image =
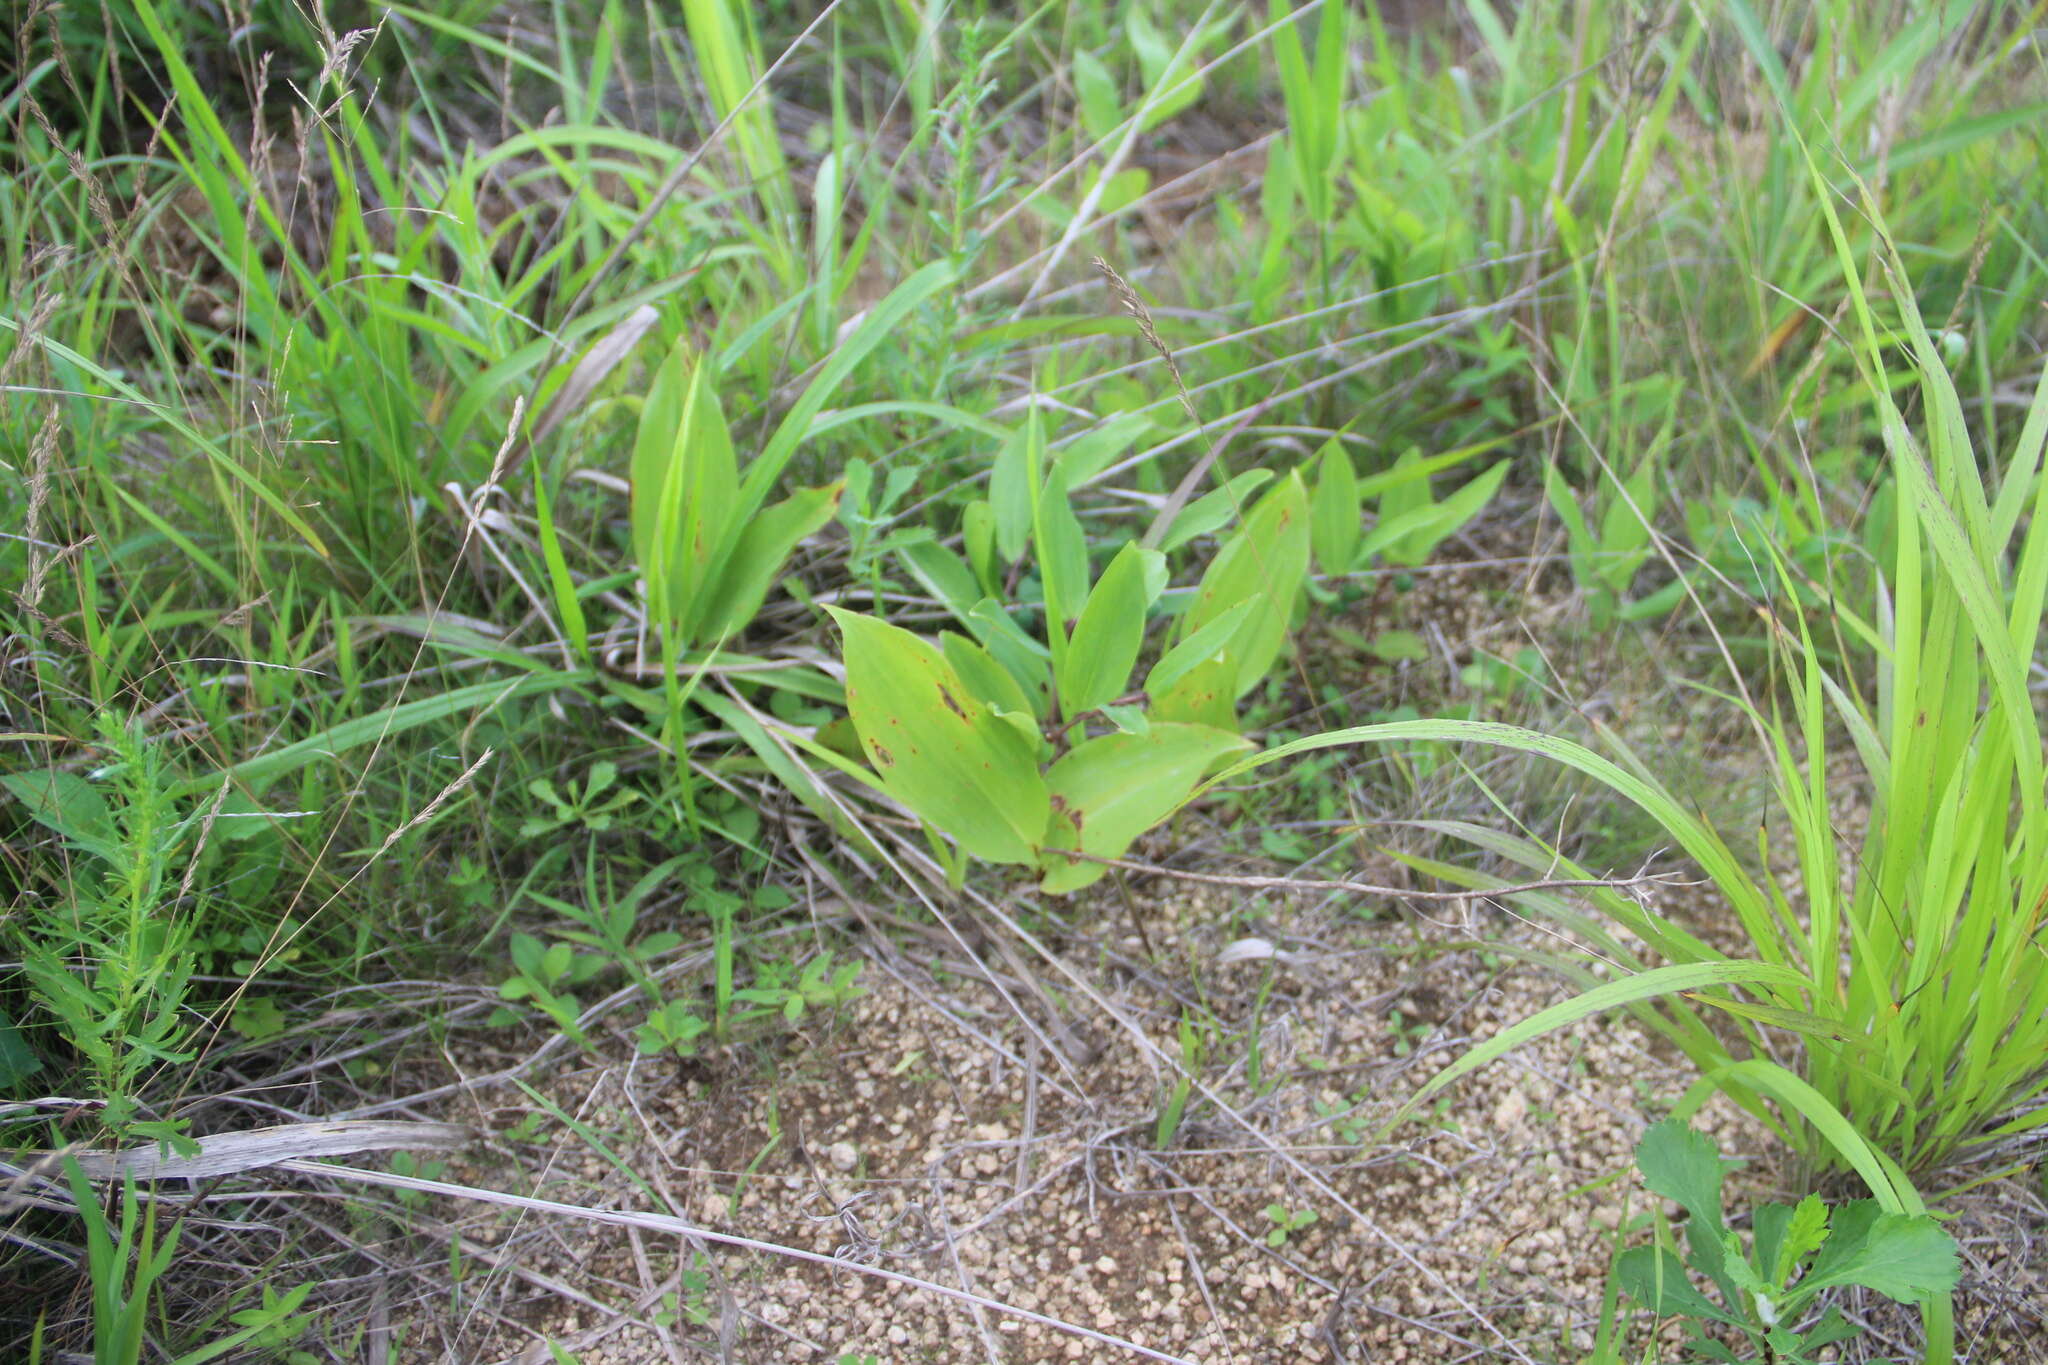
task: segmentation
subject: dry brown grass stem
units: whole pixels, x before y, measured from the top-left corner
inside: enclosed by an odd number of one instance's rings
[[[26,314],[17,321],[15,342],[0,365],[0,389],[8,384],[16,370],[36,347],[39,339],[60,302],[60,297],[51,293],[39,280],[34,298]],[[29,262],[32,267],[49,258],[68,254],[68,247],[43,247],[30,254]]]
[[[1148,308],[1129,283],[1102,257],[1097,256],[1091,259],[1094,268],[1103,275],[1124,309],[1135,321],[1141,333],[1163,360],[1172,379],[1181,404],[1190,421],[1199,425],[1200,421],[1174,353],[1161,336]]]
[[[1955,331],[1967,308],[1968,302],[1979,278],[1993,239],[1993,228],[2003,217],[2003,213],[1987,207],[1980,218],[1980,222],[1969,266],[1952,308],[1943,325],[1942,333]]]
[[[1148,548],[1156,548],[1204,478],[1219,459],[1225,445],[1267,409],[1267,402],[1255,403],[1219,443],[1201,421],[1175,355],[1160,334],[1147,306],[1128,282],[1100,256],[1092,258],[1095,269],[1103,275],[1125,311],[1134,319],[1142,335],[1161,357],[1169,373],[1181,405],[1194,429],[1202,434],[1206,446],[1203,456],[1197,460],[1165,499],[1140,542]]]
[[[470,785],[476,775],[495,755],[495,750],[487,748],[466,770],[453,780],[423,808],[409,820],[388,833],[371,861],[381,857],[405,834],[431,821],[445,803]]]
[[[29,563],[25,584],[18,592],[17,598],[26,608],[39,605],[51,560],[44,550],[41,533],[43,516],[48,503],[51,463],[56,447],[60,422],[58,407],[53,403],[48,409],[43,423],[31,444],[29,466],[29,494],[24,529]]]

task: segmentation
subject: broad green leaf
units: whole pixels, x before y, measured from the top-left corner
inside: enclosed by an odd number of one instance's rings
[[[1034,528],[1046,608],[1046,632],[1056,670],[1061,666],[1068,635],[1084,602],[1088,586],[1088,561],[1086,540],[1078,518],[1073,511],[1063,473],[1056,468],[1049,471],[1038,497]]]
[[[1345,38],[1346,5],[1326,2],[1318,11],[1318,33],[1313,71],[1305,57],[1297,20],[1273,31],[1272,42],[1287,112],[1292,156],[1305,202],[1315,222],[1328,222],[1331,216],[1331,182],[1343,125],[1343,86],[1347,54]],[[1271,0],[1268,19],[1275,25],[1291,17],[1286,0]]]
[[[975,576],[981,595],[992,595],[1000,589],[1001,569],[997,557],[995,517],[991,505],[985,500],[976,500],[968,505],[962,516],[962,532],[967,561]]]
[[[1546,465],[1544,473],[1544,486],[1547,499],[1566,530],[1568,554],[1572,562],[1574,579],[1583,584],[1591,582],[1597,566],[1596,548],[1577,498],[1554,462]]]
[[[1900,1302],[1913,1302],[1927,1295],[1953,1290],[1960,1276],[1956,1242],[1926,1214],[1911,1215],[1885,1212],[1875,1200],[1855,1200],[1835,1210],[1832,1231],[1798,1289],[1803,1296],[1834,1286],[1861,1285]]]
[[[1097,184],[1091,181],[1089,188],[1094,200],[1094,213],[1105,217],[1112,216],[1145,196],[1151,189],[1151,176],[1147,170],[1133,168],[1120,171]]]
[[[1038,729],[1034,710],[1023,689],[1014,676],[978,643],[955,632],[944,632],[940,638],[941,652],[977,701],[1014,726],[1027,738],[1036,754],[1045,749],[1045,742]]]
[[[118,835],[103,796],[86,778],[53,767],[31,773],[17,773],[0,776],[0,786],[24,804],[33,819],[58,834],[75,847],[118,865],[120,853]]]
[[[1232,731],[1236,729],[1235,680],[1239,673],[1241,653],[1237,639],[1239,632],[1214,652],[1193,659],[1174,686],[1152,696],[1151,714],[1157,721],[1203,725]],[[1239,604],[1252,608],[1262,603]]]
[[[1237,656],[1237,675],[1228,692],[1232,703],[1262,681],[1282,649],[1293,604],[1307,573],[1309,551],[1307,494],[1298,473],[1289,473],[1253,508],[1242,525],[1225,543],[1210,566],[1182,620],[1179,635],[1185,639],[1242,602],[1255,599],[1259,604],[1249,615],[1232,643]]]
[[[1677,579],[1639,599],[1625,603],[1619,610],[1620,619],[1631,623],[1665,616],[1675,609],[1684,598],[1686,583],[1684,579]]]
[[[1119,413],[1075,438],[1062,449],[1057,458],[1058,467],[1064,472],[1070,489],[1083,485],[1092,479],[1154,427],[1153,417],[1145,411],[1128,411]],[[1106,202],[1100,211],[1109,212]]]
[[[690,362],[686,343],[679,343],[664,362],[643,405],[631,463],[631,520],[635,553],[647,584],[650,607],[659,620],[679,625],[685,641],[693,641],[720,561],[720,546],[738,516],[737,466],[726,425],[707,376],[707,366]]]
[[[1237,475],[1223,486],[1191,502],[1175,518],[1159,539],[1157,548],[1168,553],[1199,537],[1218,530],[1239,514],[1255,492],[1273,477],[1271,470],[1253,469]]]
[[[1419,449],[1411,446],[1398,457],[1390,472],[1397,479],[1379,495],[1376,535],[1369,539],[1363,552],[1370,553],[1385,546],[1391,538],[1390,528],[1417,524],[1416,519],[1436,503],[1430,476],[1423,470],[1423,460]]]
[[[1163,553],[1147,549],[1139,556],[1142,572],[1144,599],[1148,608],[1162,597],[1170,580],[1171,571]]]
[[[957,555],[934,540],[926,539],[896,547],[898,557],[923,587],[955,616],[963,619],[982,595],[974,573]]]
[[[1428,657],[1428,648],[1422,637],[1414,631],[1396,629],[1381,632],[1370,643],[1371,653],[1381,661],[1391,663],[1420,660]]]
[[[1204,78],[1196,58],[1199,49],[1217,29],[1213,27],[1189,33],[1177,46],[1169,41],[1138,8],[1127,10],[1126,29],[1148,89],[1137,132],[1148,132],[1189,107],[1201,94]]]
[[[797,490],[786,499],[752,516],[715,584],[712,601],[701,616],[703,634],[722,637],[739,632],[757,615],[773,582],[800,541],[818,530],[836,514],[842,486],[838,484]]]
[[[1246,618],[1261,605],[1257,598],[1242,601],[1175,644],[1152,668],[1146,680],[1146,691],[1155,701],[1171,693],[1178,683],[1197,668],[1228,652],[1232,641]],[[1235,677],[1234,656],[1233,665],[1225,676],[1225,683]]]
[[[998,453],[990,473],[989,503],[995,518],[996,545],[1005,564],[1015,563],[1029,546],[1036,511],[1037,495],[1044,466],[1046,437],[1043,416],[1034,404],[1022,424]]]
[[[1351,573],[1357,566],[1355,556],[1362,533],[1361,511],[1353,466],[1340,440],[1327,441],[1318,458],[1311,519],[1311,539],[1317,566],[1325,576]]]
[[[1666,1119],[1650,1126],[1638,1146],[1635,1159],[1648,1189],[1677,1203],[1691,1215],[1695,1223],[1711,1229],[1716,1236],[1723,1222],[1721,1191],[1725,1171],[1713,1141],[1679,1120]]]
[[[1264,325],[1276,321],[1298,281],[1298,257],[1294,254],[1297,188],[1301,180],[1290,138],[1282,135],[1272,146],[1260,191],[1259,206],[1264,240],[1257,273],[1251,281],[1250,291],[1253,320]],[[1329,221],[1318,217],[1317,223]]]
[[[1251,746],[1233,733],[1199,725],[1154,724],[1143,735],[1120,732],[1083,741],[1051,767],[1046,776],[1051,805],[1041,886],[1047,893],[1066,893],[1094,883],[1108,870],[1104,865],[1061,858],[1056,849],[1075,849],[1102,857],[1120,857],[1135,839],[1178,807],[1209,766],[1222,755]]]
[[[1163,565],[1164,555],[1129,542],[1117,553],[1090,594],[1076,625],[1058,680],[1063,719],[1069,720],[1119,697],[1124,691],[1143,643],[1146,615],[1152,600],[1146,591],[1154,574],[1147,560]]]
[[[1653,452],[1623,485],[1626,497],[1617,492],[1602,516],[1599,547],[1601,579],[1617,594],[1625,591],[1649,553],[1650,528],[1645,519],[1654,519],[1658,505],[1658,466]]]
[[[1505,460],[1477,477],[1440,502],[1434,500],[1425,479],[1401,486],[1405,491],[1399,500],[1391,489],[1381,500],[1382,522],[1358,549],[1359,557],[1367,560],[1375,551],[1397,566],[1412,567],[1426,562],[1437,546],[1479,514],[1496,493],[1509,468]],[[1401,502],[1403,510],[1390,516],[1388,510],[1390,500]],[[1424,500],[1416,503],[1413,490],[1421,489]]]
[[[843,635],[848,705],[866,753],[884,790],[932,826],[952,836],[966,852],[987,862],[1032,863],[1050,811],[1046,787],[1027,739],[978,700],[936,647],[898,626],[828,606]]]
[[[1074,52],[1071,61],[1072,80],[1078,100],[1083,130],[1091,141],[1100,142],[1108,138],[1122,119],[1122,99],[1118,82],[1099,57],[1084,48]]]
[[[1456,448],[1447,452],[1402,463],[1376,474],[1358,477],[1357,494],[1360,499],[1381,499],[1392,488],[1431,478],[1438,473],[1454,468],[1507,443],[1509,438],[1503,437]]]
[[[977,641],[1011,674],[1031,702],[1033,712],[1040,721],[1049,720],[1053,707],[1053,675],[1049,650],[1019,627],[993,598],[984,598],[969,611],[965,623]]]
[[[1141,736],[1149,733],[1151,722],[1141,707],[1129,705],[1108,705],[1099,709],[1103,718],[1123,732]]]

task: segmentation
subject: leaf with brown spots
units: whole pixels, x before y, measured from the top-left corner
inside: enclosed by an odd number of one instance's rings
[[[927,823],[953,837],[966,852],[987,862],[1033,863],[1051,811],[1033,742],[974,694],[940,650],[922,638],[878,619],[827,607],[842,630],[850,715],[883,789]]]
[[[1084,741],[1051,767],[1046,777],[1053,814],[1046,831],[1042,890],[1062,894],[1090,885],[1107,871],[1105,865],[1063,858],[1057,850],[1076,849],[1103,857],[1120,857],[1136,838],[1178,809],[1210,766],[1222,756],[1251,747],[1249,742],[1226,730],[1193,724],[1156,724],[1143,736],[1120,732]]]

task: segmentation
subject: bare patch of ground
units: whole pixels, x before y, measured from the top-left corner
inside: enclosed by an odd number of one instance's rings
[[[1139,899],[1161,966],[1148,968],[1127,914],[1104,899],[1080,911],[1061,955],[1097,981],[1120,1022],[1076,1006],[1094,1043],[1064,1056],[1050,1027],[1039,1042],[967,960],[940,952],[876,953],[873,991],[830,1026],[685,1070],[618,1052],[553,1076],[542,1089],[606,1140],[611,1162],[566,1128],[449,1176],[587,1206],[662,1208],[699,1225],[900,1272],[1193,1361],[1566,1359],[1590,1347],[1615,1228],[1645,1208],[1628,1166],[1646,1111],[1676,1096],[1687,1078],[1634,1022],[1595,1020],[1555,1035],[1474,1076],[1383,1140],[1374,1130],[1428,1076],[1482,1038],[1562,996],[1554,979],[1476,941],[1535,945],[1546,937],[1492,912],[1363,920],[1346,906],[1248,905],[1160,883]],[[602,1314],[501,1275],[471,1284],[462,1319],[435,1324],[447,1359],[542,1361],[550,1338],[589,1362],[662,1360],[682,1337],[713,1341],[729,1311],[734,1360],[1045,1361],[1119,1358],[1118,1348],[999,1311],[865,1278],[855,1264],[819,1266],[476,1210],[449,1211],[470,1237],[606,1303]],[[1160,1118],[1184,1054],[1214,1099],[1195,1094],[1163,1145]],[[1283,957],[1219,962],[1232,937],[1253,928]],[[1178,1035],[1183,1017],[1202,1021],[1186,1055]],[[1731,1128],[1731,1151],[1754,1140]]]

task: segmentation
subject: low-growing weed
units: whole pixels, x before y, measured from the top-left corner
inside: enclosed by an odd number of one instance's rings
[[[1811,1365],[1825,1348],[1861,1335],[1832,1303],[1820,1312],[1820,1297],[1831,1289],[1863,1287],[1905,1304],[1953,1289],[1959,1275],[1956,1244],[1930,1216],[1886,1212],[1876,1200],[1862,1199],[1830,1207],[1814,1194],[1794,1205],[1766,1204],[1752,1211],[1748,1244],[1726,1223],[1722,1195],[1724,1168],[1711,1140],[1675,1118],[1652,1125],[1636,1150],[1637,1164],[1650,1191],[1679,1204],[1687,1215],[1682,1259],[1668,1233],[1654,1246],[1633,1248],[1619,1256],[1613,1275],[1622,1292],[1659,1318],[1682,1318],[1694,1351],[1706,1359]],[[1746,1342],[1752,1354],[1739,1356],[1724,1343],[1723,1335]],[[1694,1285],[1695,1274],[1717,1291],[1718,1302]]]
[[[1193,1093],[1194,1079],[1200,1074],[1217,1042],[1216,1031],[1211,1025],[1184,1014],[1178,1023],[1179,1066],[1162,1099],[1155,1122],[1154,1149],[1165,1151],[1171,1148],[1185,1119],[1189,1101]]]
[[[87,1265],[91,1281],[94,1365],[138,1365],[153,1335],[153,1293],[176,1259],[182,1230],[178,1220],[160,1227],[159,1214],[166,1204],[155,1197],[139,1201],[134,1179],[124,1179],[117,1196],[118,1223],[108,1218],[100,1197],[73,1159],[65,1161],[72,1194],[87,1234]],[[305,1282],[282,1292],[272,1285],[262,1285],[260,1305],[231,1312],[232,1330],[172,1357],[151,1352],[151,1359],[168,1359],[171,1365],[194,1365],[243,1352],[261,1352],[295,1365],[312,1358],[288,1348],[314,1325],[312,1315],[300,1311],[313,1285]]]
[[[1803,619],[1771,622],[1792,684],[1785,703],[1743,707],[1770,761],[1804,904],[1794,905],[1778,878],[1753,869],[1696,810],[1668,787],[1609,730],[1599,736],[1614,758],[1568,739],[1503,725],[1441,720],[1359,727],[1268,750],[1218,773],[1215,782],[1296,751],[1356,742],[1473,741],[1556,761],[1594,779],[1648,811],[1728,900],[1754,957],[1742,961],[1614,888],[1588,888],[1600,919],[1549,893],[1517,893],[1516,900],[1577,932],[1627,974],[1510,1027],[1439,1072],[1397,1111],[1400,1122],[1457,1078],[1552,1028],[1614,1008],[1629,1008],[1676,1043],[1703,1073],[1696,1088],[1718,1088],[1783,1137],[1816,1171],[1851,1167],[1891,1215],[1918,1216],[1926,1207],[1912,1181],[1978,1144],[2039,1135],[2048,1113],[2038,1102],[2048,1083],[2041,1061],[2048,963],[2032,940],[2048,897],[2048,833],[2039,720],[2029,689],[2048,595],[2048,481],[2039,477],[2048,428],[2048,375],[2038,379],[2024,426],[1988,484],[1955,388],[1918,318],[1896,253],[1882,259],[1906,316],[1927,437],[1916,440],[1894,398],[1884,350],[1830,204],[1825,204],[1859,320],[1859,362],[1900,481],[1903,505],[1885,588],[1886,610],[1872,622],[1838,611],[1840,635],[1875,655],[1873,682],[1828,663]],[[1846,730],[1874,799],[1858,856],[1845,863],[1832,796],[1831,736]],[[1541,841],[1446,823],[1439,828],[1545,876],[1592,876]],[[1930,1360],[1952,1357],[1953,1304],[1938,1290],[1921,1301]],[[1737,1056],[1697,1011],[1711,1008],[1754,1039],[1754,1055]],[[1765,1029],[1791,1030],[1805,1044],[1798,1071],[1776,1060]],[[1422,871],[1478,889],[1502,883],[1447,864],[1410,859]],[[1627,930],[1669,965],[1650,968],[1601,919]]]
[[[1386,472],[1360,479],[1340,439],[1332,439],[1316,459],[1311,508],[1312,541],[1316,566],[1328,578],[1362,572],[1378,562],[1409,569],[1429,561],[1438,547],[1484,512],[1510,471],[1508,461],[1498,461],[1440,500],[1433,487],[1432,474],[1463,464],[1500,442],[1490,442],[1426,459],[1412,446]],[[1377,499],[1377,520],[1370,531],[1365,530],[1365,502]]]
[[[606,760],[591,765],[579,790],[558,791],[548,778],[534,778],[528,785],[529,794],[546,810],[532,815],[521,824],[518,833],[521,840],[538,838],[572,826],[594,833],[609,830],[619,815],[641,799],[639,793],[629,788],[614,790],[619,778],[616,765]]]
[[[1264,1237],[1267,1247],[1277,1249],[1285,1245],[1293,1234],[1304,1231],[1319,1221],[1319,1214],[1313,1209],[1292,1210],[1277,1202],[1266,1205],[1262,1212],[1266,1219],[1273,1225]]]
[[[593,846],[586,856],[581,898],[574,900],[529,890],[527,898],[565,921],[547,940],[518,931],[509,939],[513,973],[500,987],[500,998],[536,1009],[579,1046],[594,1046],[579,1022],[587,1004],[578,991],[609,976],[622,975],[641,995],[646,1014],[634,1033],[639,1052],[695,1056],[705,1041],[726,1041],[748,1026],[777,1020],[793,1026],[811,1011],[835,1007],[859,996],[860,960],[837,962],[828,948],[803,961],[772,955],[753,963],[751,984],[739,984],[739,914],[746,908],[773,913],[791,903],[787,891],[768,885],[746,898],[714,886],[715,870],[698,854],[677,855],[651,868],[623,891],[614,884],[610,869]],[[679,881],[685,889],[684,910],[704,916],[711,930],[712,987],[708,1003],[696,992],[671,994],[657,966],[685,942],[678,929],[647,929],[648,907],[656,892]],[[507,1024],[517,1017],[508,1005],[492,1016],[493,1023]]]

